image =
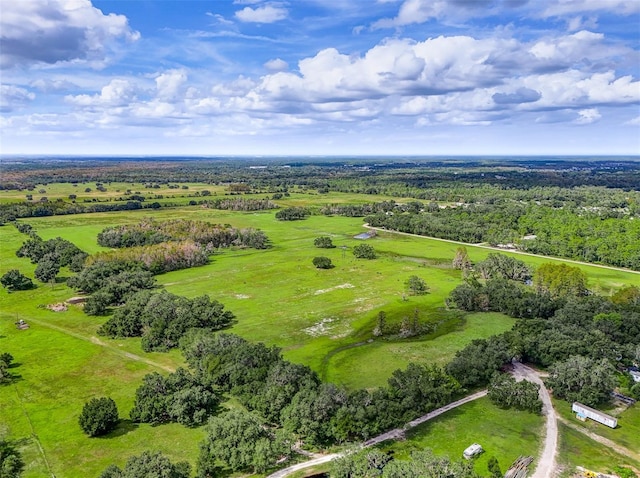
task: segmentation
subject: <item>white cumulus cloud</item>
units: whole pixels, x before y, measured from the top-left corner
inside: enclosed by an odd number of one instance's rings
[[[0,67],[11,67],[15,65],[41,63],[54,64],[58,62],[79,61],[103,61],[112,44],[121,39],[133,42],[139,38],[139,33],[130,29],[126,16],[113,14],[105,15],[88,0],[28,0],[26,1],[3,1],[0,19],[0,29],[2,33],[2,47],[0,55]]]
[[[235,15],[240,21],[250,23],[273,23],[287,18],[288,14],[288,10],[282,6],[272,5],[265,5],[254,8],[248,6],[243,9],[236,12]]]

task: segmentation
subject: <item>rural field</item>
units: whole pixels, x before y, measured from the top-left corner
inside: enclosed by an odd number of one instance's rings
[[[509,330],[516,320],[498,313],[464,313],[446,308],[445,298],[461,281],[461,273],[450,265],[459,245],[451,242],[383,232],[365,242],[375,248],[378,258],[371,260],[356,259],[350,249],[363,242],[353,237],[365,230],[360,218],[313,216],[300,222],[276,221],[273,211],[231,212],[193,206],[153,211],[154,219],[190,219],[262,229],[272,242],[269,250],[228,249],[215,252],[208,265],[158,275],[158,285],[173,293],[191,298],[204,294],[220,301],[235,314],[236,322],[229,330],[247,339],[281,347],[286,360],[311,366],[323,379],[353,389],[383,386],[393,371],[414,362],[443,365],[469,342]],[[26,463],[25,477],[47,476],[68,477],[96,476],[110,463],[123,464],[128,456],[145,450],[151,445],[173,459],[195,463],[203,430],[174,424],[158,426],[136,425],[127,420],[136,390],[145,374],[156,370],[165,373],[185,364],[179,352],[144,353],[137,338],[114,340],[97,336],[96,330],[107,318],[84,315],[79,306],[71,305],[65,312],[54,312],[44,308],[76,295],[64,282],[72,273],[62,270],[55,285],[38,283],[36,290],[14,292],[0,291],[0,349],[11,352],[18,365],[13,370],[20,378],[0,388],[3,428],[18,440]],[[476,462],[478,471],[485,472],[487,456],[496,455],[503,469],[520,454],[537,454],[542,418],[525,413],[500,410],[484,399],[443,416],[413,431],[406,442],[392,447],[399,455],[424,446],[456,458],[468,444],[483,439],[489,452]],[[32,226],[43,239],[66,238],[90,254],[107,250],[96,243],[96,235],[107,226],[138,222],[152,213],[145,210],[21,219]],[[118,428],[104,438],[85,438],[76,422],[83,403],[96,396],[109,396],[116,400],[122,421]],[[0,227],[0,274],[16,268],[32,278],[36,266],[14,254],[26,237],[10,224]],[[592,289],[605,296],[624,285],[640,285],[640,274],[582,264]],[[328,203],[366,202],[385,198],[348,194],[313,195],[294,192],[285,205],[318,206]],[[404,317],[416,317],[430,332],[417,337],[400,339],[397,332]],[[637,412],[625,427],[610,432],[610,439],[626,443],[639,425]],[[430,289],[426,295],[408,296],[405,281],[414,274],[423,279]],[[383,310],[387,316],[388,331],[378,338],[373,335],[377,314]],[[482,261],[492,250],[468,245],[467,250],[472,261]],[[330,236],[337,248],[320,250],[313,246],[314,237]],[[315,269],[311,259],[320,255],[329,257],[335,267],[327,270]],[[516,255],[534,268],[551,259]],[[566,434],[566,450],[588,445]],[[49,184],[47,191],[66,196],[68,189]],[[29,323],[29,330],[17,330],[13,324],[21,318]]]

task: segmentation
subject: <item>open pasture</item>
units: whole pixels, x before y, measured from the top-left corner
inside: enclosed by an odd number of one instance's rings
[[[245,213],[189,207],[153,211],[158,221],[175,217],[264,229],[274,246],[267,250],[223,250],[215,253],[207,266],[158,275],[159,284],[174,293],[190,297],[208,293],[236,314],[237,322],[230,331],[252,340],[279,345],[288,359],[309,365],[326,379],[352,388],[382,386],[392,371],[413,361],[443,364],[470,340],[510,329],[514,320],[499,314],[463,314],[445,309],[445,297],[461,281],[460,272],[449,267],[458,243],[384,233],[367,241],[380,255],[376,260],[355,260],[350,249],[362,242],[352,237],[364,230],[360,218],[313,216],[304,221],[278,222],[271,211]],[[148,448],[151,443],[175,460],[186,459],[194,464],[202,431],[174,425],[157,427],[133,426],[126,421],[109,439],[87,439],[80,431],[76,421],[83,403],[91,397],[109,395],[117,401],[121,417],[126,419],[137,387],[146,372],[171,370],[183,363],[179,352],[144,354],[139,339],[112,340],[96,336],[96,329],[107,319],[86,316],[77,305],[57,314],[42,307],[76,295],[63,282],[71,273],[63,269],[55,286],[38,283],[38,289],[11,293],[0,290],[0,349],[10,351],[20,365],[13,370],[22,377],[12,385],[0,387],[0,403],[10,436],[18,438],[28,467],[25,477],[43,476],[51,471],[60,477],[95,476],[110,462],[125,463],[126,457]],[[96,244],[96,235],[106,226],[136,222],[150,215],[150,210],[21,219],[47,240],[58,236],[71,240],[90,254],[104,249]],[[33,278],[34,264],[14,254],[26,237],[9,224],[0,228],[0,275],[14,267]],[[591,287],[607,292],[624,284],[640,284],[639,274],[581,265],[589,275]],[[402,339],[396,335],[402,318],[416,314],[421,324],[431,326],[429,335]],[[404,283],[411,274],[423,278],[431,290],[424,296],[407,296]],[[471,414],[493,431],[497,422],[520,427],[490,411],[471,408]],[[320,205],[317,201],[334,202],[331,197],[296,193],[289,199],[299,205]],[[432,424],[423,444],[450,455],[457,453],[443,437],[438,446],[432,444]],[[372,336],[378,311],[386,311],[388,328],[382,337]],[[319,255],[330,257],[336,268],[317,270],[310,261]],[[312,239],[329,234],[337,248],[316,249]],[[472,261],[483,260],[491,250],[467,246]],[[19,317],[31,323],[31,329],[19,332],[12,324]],[[534,267],[548,259],[517,256]],[[507,452],[493,452],[504,467],[511,458]],[[523,431],[537,428],[524,419]],[[459,446],[468,438],[461,435]]]
[[[363,242],[352,237],[362,231],[362,219],[356,218],[313,216],[304,221],[283,222],[275,220],[273,211],[247,213],[215,210],[198,207],[156,210],[154,217],[160,220],[180,217],[263,229],[273,243],[269,250],[223,250],[213,255],[211,263],[203,267],[171,272],[157,277],[159,284],[176,294],[192,297],[205,293],[218,300],[236,314],[237,322],[232,331],[249,339],[282,346],[286,358],[309,365],[327,379],[352,387],[383,385],[393,369],[405,367],[410,361],[447,362],[456,351],[474,338],[484,337],[507,330],[513,325],[513,320],[499,314],[476,314],[465,318],[457,312],[445,310],[445,298],[460,281],[460,273],[449,266],[459,244],[384,232],[367,241],[380,254],[376,260],[355,259],[350,249]],[[96,234],[109,225],[136,222],[149,215],[149,210],[26,219],[44,239],[60,236],[70,240],[91,253],[103,250],[96,242]],[[593,288],[604,293],[626,284],[640,284],[640,275],[616,270],[584,265]],[[414,316],[432,331],[424,337],[398,339],[397,334],[401,320]],[[431,287],[428,295],[408,296],[404,283],[410,275],[418,275]],[[70,327],[87,335],[105,319],[87,317],[80,315]],[[383,337],[375,338],[372,334],[379,311],[386,311],[388,329]],[[330,236],[337,247],[333,249],[318,249],[313,246],[313,239],[321,234]],[[316,269],[312,264],[313,256],[328,256],[336,267],[328,270]],[[25,237],[12,228],[4,227],[13,240],[7,241],[10,255]],[[492,250],[467,245],[471,260],[483,260]],[[522,255],[516,256],[535,267],[549,259]],[[72,292],[60,284],[56,288],[63,299]],[[29,262],[12,256],[13,267]],[[55,317],[62,323],[67,312]],[[31,306],[30,298],[20,309]],[[37,295],[46,287],[41,285]]]

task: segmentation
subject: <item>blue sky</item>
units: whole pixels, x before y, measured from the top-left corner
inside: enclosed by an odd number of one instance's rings
[[[194,155],[488,155],[640,154],[640,0],[287,0],[0,0],[1,63],[0,150],[3,154]]]

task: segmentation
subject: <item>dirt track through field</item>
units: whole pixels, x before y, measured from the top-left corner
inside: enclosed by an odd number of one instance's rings
[[[611,449],[621,455],[640,461],[640,453],[632,451],[608,439],[590,431],[583,427],[571,422],[563,417],[558,417],[558,420],[568,427],[585,435],[591,439]]]
[[[175,372],[175,368],[167,366],[141,356],[121,350],[105,342],[94,336],[88,337],[81,334],[56,325],[51,324],[37,319],[29,318],[28,322],[52,329],[81,340],[86,341],[105,348],[114,353],[128,359],[144,363],[151,366],[170,372]]]
[[[525,379],[539,385],[540,389],[539,394],[543,404],[543,413],[546,417],[546,426],[545,439],[542,452],[538,457],[536,468],[530,478],[550,478],[554,476],[557,468],[556,460],[558,443],[558,434],[557,417],[551,401],[551,397],[542,380],[536,371],[520,363],[514,363],[514,376],[518,379]]]

